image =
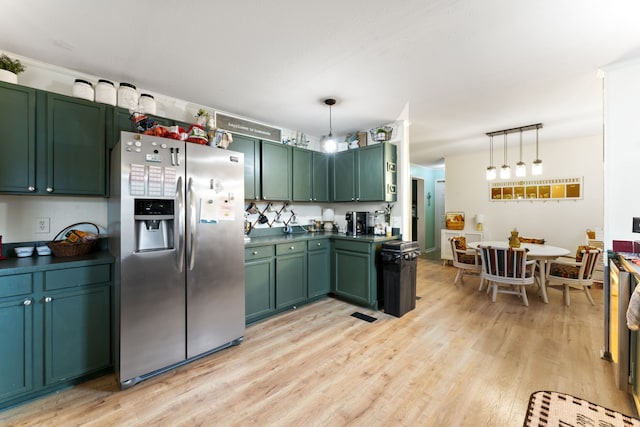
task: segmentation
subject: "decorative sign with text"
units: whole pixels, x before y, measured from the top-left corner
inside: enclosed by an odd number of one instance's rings
[[[281,129],[271,127],[235,117],[222,114],[216,112],[215,117],[217,128],[248,136],[277,142],[281,142]]]

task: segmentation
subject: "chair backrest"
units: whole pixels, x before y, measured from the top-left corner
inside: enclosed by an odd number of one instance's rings
[[[483,274],[486,279],[498,278],[523,279],[531,276],[530,271],[527,271],[527,255],[528,249],[524,248],[499,248],[488,246],[480,246]]]
[[[452,253],[454,263],[459,262],[459,254],[466,252],[466,238],[463,236],[455,236],[450,238],[450,242]],[[464,252],[458,252],[462,250]]]
[[[596,248],[589,249],[585,249],[581,250],[582,258],[579,275],[578,277],[584,280],[591,280],[592,276],[598,261],[601,250]]]

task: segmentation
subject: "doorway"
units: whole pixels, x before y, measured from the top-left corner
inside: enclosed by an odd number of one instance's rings
[[[435,245],[439,253],[441,250],[441,230],[445,228],[445,179],[440,179],[435,181],[434,198],[434,235]]]
[[[424,190],[424,180],[420,178],[412,178],[411,217],[411,241],[417,241],[420,247],[420,252],[424,253],[426,245],[425,230],[425,213]]]

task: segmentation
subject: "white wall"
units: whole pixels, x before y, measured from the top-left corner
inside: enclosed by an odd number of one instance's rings
[[[484,177],[489,157],[489,143],[488,138],[486,151],[448,157],[445,162],[446,172],[446,211],[463,211],[466,217],[465,229],[475,229],[474,216],[479,213],[485,214],[485,240],[505,240],[513,228],[517,228],[521,236],[544,238],[551,245],[572,248],[584,243],[586,229],[602,228],[603,221],[603,144],[601,135],[560,141],[546,141],[540,129],[540,157],[543,161],[544,172],[540,179],[584,177],[583,200],[541,201],[489,201],[489,184]],[[510,165],[514,168],[519,156],[518,145],[515,138],[508,148]],[[535,145],[524,145],[523,150],[523,159],[529,167],[535,156]],[[494,144],[494,163],[498,168],[502,164],[503,154],[501,144]],[[530,174],[523,179],[533,179]]]
[[[612,249],[611,240],[639,240],[640,235],[632,232],[632,217],[640,217],[640,199],[636,185],[639,181],[637,169],[640,156],[640,60],[619,63],[605,68],[605,86],[604,93],[605,115],[605,210],[604,214],[605,232],[605,248]]]

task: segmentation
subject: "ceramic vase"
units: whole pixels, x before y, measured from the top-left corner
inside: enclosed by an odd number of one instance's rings
[[[0,81],[3,81],[9,83],[17,84],[17,74],[14,73],[3,69],[0,69]]]

